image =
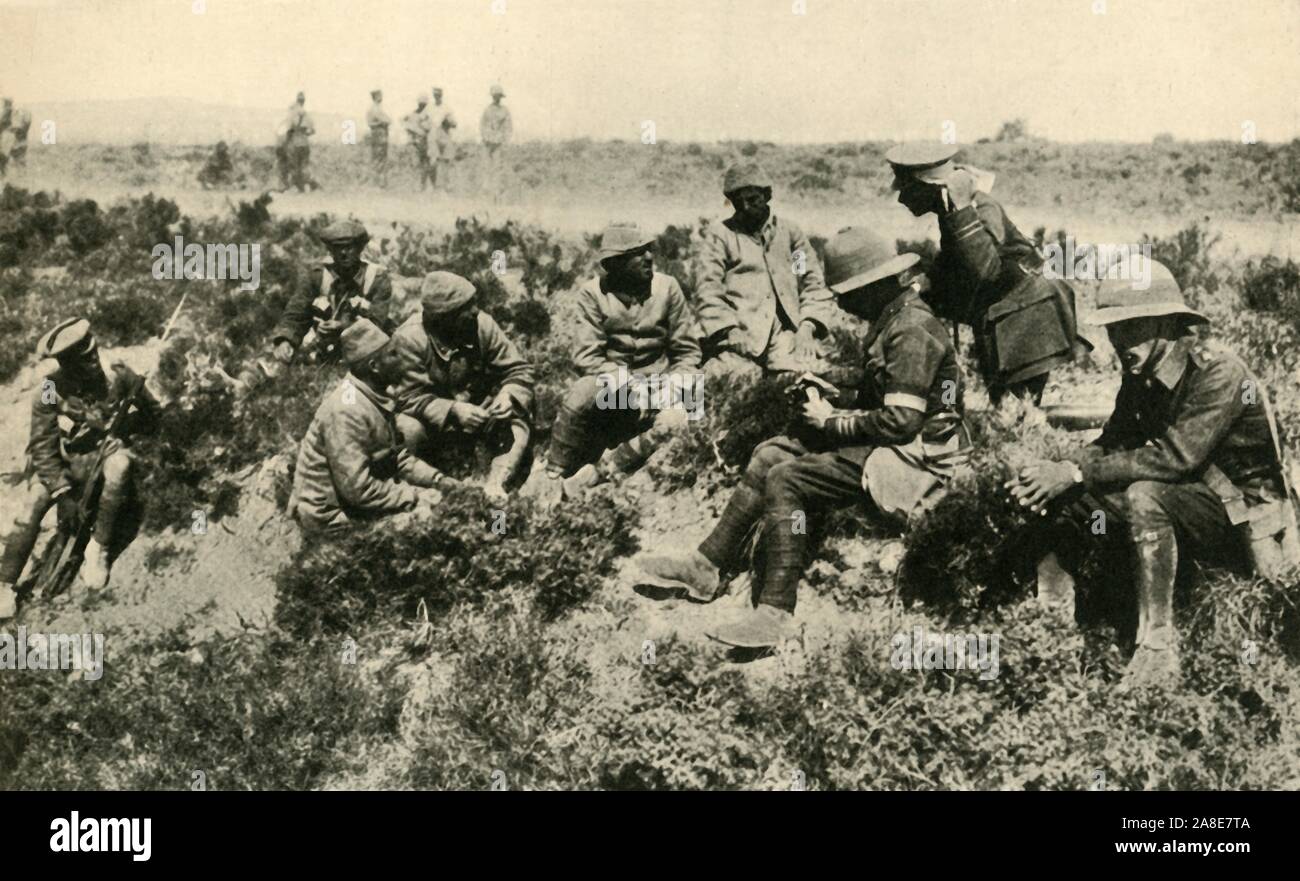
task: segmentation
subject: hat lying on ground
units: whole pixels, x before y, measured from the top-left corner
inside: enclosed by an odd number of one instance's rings
[[[58,358],[67,354],[80,354],[90,350],[96,341],[90,331],[90,324],[86,319],[74,318],[62,322],[43,336],[37,344],[36,353],[39,358]]]
[[[443,271],[435,271],[427,274],[422,282],[420,292],[424,317],[437,317],[451,313],[473,300],[476,292],[474,285],[467,279],[454,273]]]
[[[1127,278],[1108,278],[1102,281],[1096,296],[1096,309],[1091,318],[1091,324],[1102,326],[1134,318],[1170,315],[1180,315],[1195,323],[1208,323],[1208,319],[1201,313],[1187,306],[1184,296],[1171,271],[1165,266],[1140,254],[1133,254],[1126,265],[1114,267],[1126,270]],[[1144,289],[1135,288],[1133,280],[1149,278],[1149,285]]]
[[[744,161],[733,165],[725,172],[723,184],[723,194],[729,194],[745,187],[772,188],[772,180],[764,168],[759,163],[752,161]]]
[[[919,262],[920,257],[913,253],[899,254],[895,245],[864,229],[846,228],[837,233],[825,246],[825,278],[828,287],[837,294],[844,294],[885,278],[898,274]]]
[[[369,236],[367,230],[360,222],[350,219],[333,221],[319,233],[319,240],[326,244],[347,244],[358,240],[369,241]]]
[[[602,233],[598,259],[603,260],[610,257],[634,252],[654,243],[655,237],[642,231],[636,223],[626,222],[616,222],[608,225]]]

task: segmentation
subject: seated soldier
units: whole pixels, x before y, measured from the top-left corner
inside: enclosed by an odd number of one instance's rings
[[[1138,291],[1128,281],[1108,280],[1099,289],[1094,323],[1105,326],[1124,374],[1112,414],[1098,439],[1068,460],[1027,465],[1007,486],[1020,504],[1048,517],[1040,536],[1045,554],[1038,566],[1039,600],[1074,620],[1074,571],[1081,554],[1100,539],[1093,531],[1099,513],[1106,517],[1107,532],[1134,546],[1138,613],[1136,649],[1125,676],[1129,684],[1177,683],[1178,641],[1173,614],[1173,594],[1179,558],[1196,557],[1234,566],[1245,565],[1245,545],[1233,525],[1248,521],[1250,508],[1286,497],[1263,388],[1236,354],[1198,343],[1191,326],[1208,320],[1186,305],[1176,280],[1165,266],[1151,261],[1149,271],[1150,287]]]
[[[771,213],[772,180],[756,162],[741,162],[726,171],[722,188],[735,213],[706,235],[701,255],[697,310],[712,371],[757,373],[761,369],[773,371],[809,369],[819,364],[822,354],[819,338],[824,337],[833,311],[831,293],[827,291],[816,253],[800,227]]]
[[[341,357],[351,372],[323,398],[301,443],[290,506],[291,515],[308,531],[340,529],[351,522],[436,504],[437,495],[422,490],[444,482],[444,476],[430,465],[414,457],[402,446],[396,424],[395,403],[384,390],[400,376],[400,360],[390,338],[368,319],[358,319],[340,334]]]
[[[394,333],[394,343],[401,361],[401,378],[394,384],[400,410],[397,421],[407,449],[418,456],[454,440],[458,431],[461,439],[484,439],[496,452],[484,490],[492,499],[504,498],[506,485],[515,477],[525,458],[531,438],[534,377],[532,369],[492,317],[477,308],[473,283],[448,271],[429,272],[421,286],[421,311],[411,315]]]
[[[73,318],[58,325],[38,342],[37,356],[56,359],[59,366],[44,379],[33,398],[27,459],[18,506],[18,518],[3,542],[3,556],[0,560],[0,619],[11,617],[15,612],[14,587],[38,538],[42,519],[52,504],[57,505],[60,527],[72,533],[81,525],[79,504],[86,481],[92,478],[102,445],[106,445],[94,530],[86,548],[81,577],[92,588],[103,588],[109,580],[109,552],[118,515],[130,491],[135,469],[134,457],[128,445],[133,435],[154,431],[159,405],[143,386],[143,379],[121,363],[112,363],[106,371],[87,320]],[[107,434],[115,415],[124,404],[128,411],[112,438]]]
[[[331,256],[310,271],[306,286],[292,295],[271,335],[273,359],[259,359],[257,371],[245,371],[241,378],[249,388],[275,376],[300,353],[321,363],[337,360],[338,334],[353,320],[364,316],[384,329],[389,328],[388,311],[392,294],[391,283],[385,267],[361,258],[369,237],[364,226],[353,219],[333,222],[321,232],[319,237]]]
[[[611,225],[604,230],[599,256],[603,274],[587,281],[577,293],[581,318],[574,364],[585,375],[570,387],[554,426],[547,475],[566,478],[565,493],[571,495],[601,479],[637,468],[673,428],[683,426],[688,415],[680,405],[683,391],[698,391],[700,352],[689,307],[677,279],[654,271],[653,237],[643,233],[634,225]],[[651,377],[663,391],[654,401],[647,379]]]
[[[818,396],[804,405],[806,421],[818,430],[819,440],[810,445],[789,437],[772,438],[756,447],[741,484],[733,493],[716,528],[696,549],[682,554],[652,555],[641,558],[642,584],[680,590],[699,602],[714,599],[723,572],[735,571],[754,529],[762,523],[767,562],[755,609],[708,635],[728,645],[749,648],[773,647],[789,632],[807,545],[806,524],[818,511],[868,501],[877,514],[901,524],[940,498],[954,467],[964,456],[962,381],[955,351],[945,329],[919,294],[925,280],[914,254],[898,255],[893,245],[863,230],[846,229],[829,242],[826,249],[827,277],[842,309],[868,322],[865,369],[857,403],[862,409],[840,410]]]

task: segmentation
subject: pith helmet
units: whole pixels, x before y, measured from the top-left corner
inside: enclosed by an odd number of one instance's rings
[[[654,243],[655,237],[644,232],[634,223],[616,223],[609,224],[602,233],[598,259],[603,260],[607,258],[624,254],[639,250]]]
[[[504,97],[505,93],[502,87],[494,84],[490,89],[490,93],[492,97]]]
[[[1135,253],[1125,266],[1129,278],[1109,278],[1104,280],[1097,291],[1095,312],[1092,318],[1092,324],[1103,326],[1135,318],[1174,315],[1185,316],[1190,323],[1208,323],[1208,319],[1202,314],[1186,305],[1184,296],[1171,271],[1165,265]],[[1144,290],[1134,287],[1133,279],[1145,278],[1149,272],[1149,284]]]
[[[827,243],[825,251],[825,273],[827,286],[836,294],[844,294],[890,276],[896,275],[915,265],[920,259],[918,255],[911,253],[899,254],[894,245],[877,235],[861,228],[847,228],[842,230]]]
[[[36,350],[38,358],[58,358],[67,354],[79,354],[89,351],[96,343],[90,331],[90,323],[84,318],[75,318],[64,321],[48,332],[39,340]]]
[[[377,353],[389,343],[390,337],[381,329],[369,320],[364,318],[358,318],[342,331],[339,338],[342,358],[347,365],[354,365],[363,362]]]

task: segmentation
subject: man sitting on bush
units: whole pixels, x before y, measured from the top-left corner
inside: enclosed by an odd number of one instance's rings
[[[553,430],[547,474],[554,479],[565,478],[564,491],[570,496],[607,477],[633,470],[648,458],[667,433],[685,424],[688,415],[681,405],[682,393],[696,390],[701,356],[689,307],[677,279],[654,271],[653,238],[631,224],[612,224],[603,232],[599,257],[603,273],[585,283],[577,293],[580,318],[574,364],[584,374],[568,391]],[[646,379],[651,378],[660,388],[659,399],[654,401]]]
[[[697,308],[708,355],[714,356],[713,370],[755,372],[754,365],[771,371],[809,369],[821,359],[820,337],[824,337],[833,311],[831,294],[826,288],[818,259],[807,237],[795,224],[771,214],[772,180],[760,165],[746,161],[733,166],[725,173],[723,189],[735,212],[705,239],[701,258]]]
[[[12,617],[15,610],[14,587],[38,538],[42,519],[52,504],[57,505],[60,527],[74,533],[80,525],[80,501],[85,482],[92,479],[102,444],[105,448],[94,532],[86,547],[81,576],[90,588],[103,588],[109,580],[109,552],[118,515],[130,491],[135,467],[134,456],[128,446],[131,436],[155,430],[159,405],[143,386],[143,380],[123,364],[114,362],[106,371],[87,320],[74,318],[58,325],[38,342],[37,357],[56,359],[59,367],[44,379],[33,397],[26,469],[23,474],[16,521],[3,541],[3,555],[0,559],[0,619]],[[112,438],[107,434],[116,413],[125,404],[129,412]]]
[[[395,388],[401,411],[397,421],[408,450],[417,455],[428,455],[434,446],[457,446],[456,438],[485,440],[496,453],[484,488],[490,498],[501,499],[526,457],[531,438],[534,377],[532,369],[492,317],[477,307],[475,286],[468,280],[448,271],[429,272],[421,285],[421,311],[410,316],[394,333],[394,344],[401,360],[401,377]]]
[[[789,633],[807,546],[807,528],[814,513],[866,500],[878,515],[901,524],[939,500],[955,465],[964,457],[962,381],[956,353],[945,329],[919,294],[924,282],[915,254],[900,254],[885,240],[861,230],[846,229],[826,247],[827,277],[842,309],[870,323],[865,342],[867,360],[856,402],[864,409],[842,410],[816,395],[803,406],[807,422],[818,431],[818,441],[807,444],[790,437],[776,437],[755,448],[741,485],[733,493],[718,524],[697,549],[683,554],[652,555],[641,558],[642,584],[682,591],[695,600],[708,602],[717,594],[721,574],[735,569],[761,521],[767,561],[755,608],[709,635],[727,645],[746,648],[770,648]]]
[[[1173,592],[1180,555],[1195,556],[1234,566],[1244,565],[1244,546],[1233,525],[1247,521],[1249,508],[1285,497],[1262,387],[1236,354],[1199,344],[1191,326],[1208,320],[1186,305],[1177,281],[1165,266],[1151,262],[1148,289],[1136,290],[1129,281],[1107,280],[1099,289],[1094,323],[1105,326],[1124,372],[1112,415],[1096,441],[1069,460],[1028,465],[1007,486],[1020,504],[1047,516],[1050,502],[1062,497],[1063,504],[1053,509],[1042,539],[1048,551],[1037,567],[1039,600],[1074,620],[1074,572],[1083,553],[1110,531],[1134,545],[1139,616],[1135,652],[1125,677],[1130,684],[1173,683],[1178,677],[1178,642],[1173,613]]]
[[[300,352],[319,362],[337,361],[339,333],[352,321],[364,316],[384,328],[388,323],[387,313],[392,297],[391,282],[385,267],[361,258],[369,237],[364,225],[354,220],[340,220],[329,224],[318,236],[330,254],[329,258],[311,269],[306,286],[292,295],[271,335],[273,360],[259,359],[259,371],[247,370],[240,378],[250,387],[275,377]]]
[[[341,357],[350,369],[347,378],[325,395],[300,446],[290,507],[291,514],[307,530],[337,530],[355,521],[413,509],[419,505],[432,508],[440,496],[427,490],[446,479],[437,469],[411,455],[402,445],[396,422],[396,404],[384,391],[401,377],[401,359],[389,336],[364,317],[352,323],[340,334]]]

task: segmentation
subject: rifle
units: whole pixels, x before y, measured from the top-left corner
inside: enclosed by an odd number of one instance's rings
[[[54,595],[66,589],[80,568],[86,546],[92,535],[98,498],[102,488],[104,463],[113,450],[113,440],[120,434],[131,407],[145,385],[145,377],[140,375],[119,402],[103,438],[98,445],[95,462],[82,489],[78,507],[79,516],[76,530],[70,533],[60,527],[38,566],[35,588],[36,595]],[[171,331],[188,295],[188,290],[182,297],[160,336],[160,341],[164,342]]]

